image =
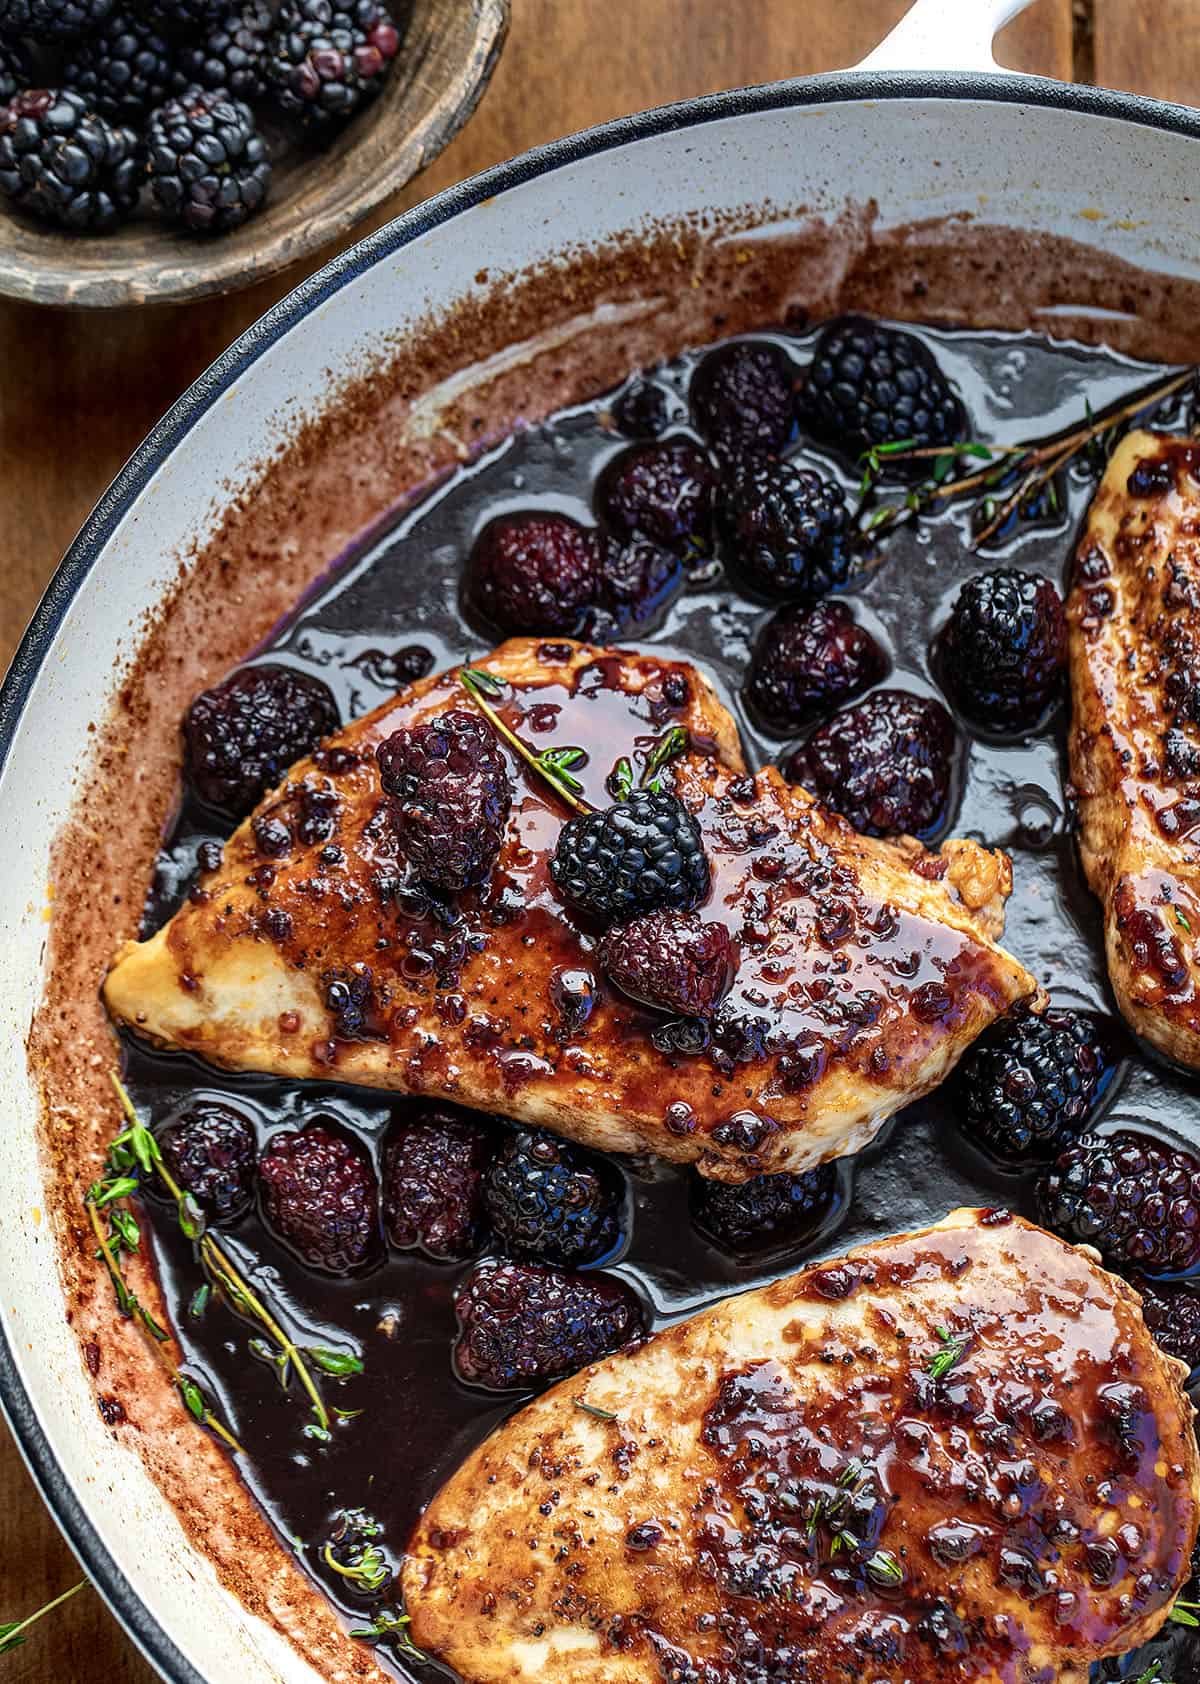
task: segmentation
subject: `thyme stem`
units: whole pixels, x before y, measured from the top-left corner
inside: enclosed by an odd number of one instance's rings
[[[589,814],[596,810],[582,796],[570,788],[560,775],[562,769],[541,757],[522,740],[506,723],[484,695],[484,689],[476,672],[470,668],[459,668],[459,680],[475,705],[506,743],[535,773],[551,786],[559,797],[580,814]],[[578,782],[571,777],[570,783]]]
[[[0,1655],[25,1643],[24,1633],[46,1615],[60,1607],[90,1585],[90,1581],[85,1578],[41,1607],[19,1622],[0,1625]]]

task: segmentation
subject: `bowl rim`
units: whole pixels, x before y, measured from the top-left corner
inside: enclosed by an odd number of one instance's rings
[[[731,117],[828,103],[953,101],[1033,105],[1079,115],[1107,118],[1200,140],[1200,111],[1136,94],[1073,85],[1019,73],[847,71],[730,90],[654,108],[555,140],[444,190],[342,252],[289,293],[233,342],[166,412],[109,485],[62,559],[29,623],[0,687],[0,772],[7,764],[17,729],[62,622],[83,582],[100,560],[110,537],[137,497],[228,387],[283,337],[350,282],[439,226],[514,188],[615,148]],[[0,1407],[44,1503],[99,1594],[139,1650],[169,1684],[207,1684],[108,1553],[85,1508],[61,1470],[20,1374],[6,1330],[0,1322]]]

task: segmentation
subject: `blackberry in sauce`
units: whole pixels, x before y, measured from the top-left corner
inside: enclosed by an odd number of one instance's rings
[[[471,1266],[390,1248],[371,1271],[345,1280],[304,1271],[251,1208],[221,1233],[241,1264],[274,1293],[307,1343],[359,1350],[364,1373],[321,1382],[327,1402],[345,1413],[325,1447],[303,1438],[304,1409],[247,1350],[247,1328],[216,1300],[199,1320],[187,1313],[198,1282],[192,1255],[165,1202],[145,1207],[175,1326],[189,1362],[248,1451],[237,1466],[280,1535],[353,1626],[363,1625],[364,1603],[320,1561],[341,1512],[363,1507],[384,1523],[383,1545],[397,1557],[420,1510],[474,1446],[531,1394],[498,1395],[464,1385],[453,1372],[454,1295]],[[706,448],[687,423],[690,376],[710,346],[655,368],[652,385],[666,400],[622,435],[612,429],[613,402],[638,379],[503,441],[426,500],[408,504],[392,530],[347,553],[266,652],[328,684],[345,719],[368,711],[406,680],[479,652],[480,637],[460,615],[461,568],[487,521],[530,508],[552,509],[588,526],[601,471],[635,438],[670,430]],[[739,1259],[713,1245],[690,1218],[690,1173],[650,1159],[610,1159],[623,1190],[625,1249],[602,1269],[634,1288],[657,1329],[725,1296],[884,1235],[933,1223],[957,1205],[1007,1206],[1035,1218],[1035,1169],[1007,1168],[963,1138],[947,1095],[936,1093],[900,1114],[859,1158],[837,1164],[829,1207],[795,1244]],[[986,742],[963,727],[950,833],[975,835],[1013,855],[1015,883],[1004,940],[1064,1007],[1112,1015],[1097,909],[1077,869],[1063,784],[1066,709],[1020,744]],[[1008,443],[1049,433],[1138,389],[1157,371],[1114,354],[1025,335],[917,332],[962,396],[976,435]],[[886,684],[946,702],[928,661],[931,638],[980,560],[967,550],[968,508],[963,504],[895,532],[843,598],[889,656]],[[155,1126],[198,1095],[228,1104],[252,1121],[260,1151],[272,1134],[319,1114],[359,1138],[379,1174],[387,1131],[420,1103],[344,1086],[229,1075],[127,1041],[128,1085],[141,1114]],[[745,597],[709,563],[689,575],[654,635],[628,638],[695,661],[736,716],[751,766],[785,759],[822,720],[785,742],[761,732],[740,701],[751,649],[771,611]],[[1200,1148],[1200,1084],[1135,1052],[1115,1075],[1093,1130],[1137,1129],[1172,1144]],[[1018,526],[985,560],[1049,577],[1062,591],[1073,538],[1094,482],[1071,472],[1057,518]],[[147,932],[162,923],[193,885],[196,865],[222,842],[211,813],[187,799],[163,848],[146,912]],[[1154,1657],[1178,1684],[1200,1677],[1200,1634],[1173,1625],[1147,1651],[1093,1669],[1096,1680],[1139,1675]],[[852,465],[816,444],[801,428],[784,449],[840,482],[853,509],[858,476]],[[584,1020],[596,990],[610,986],[597,971],[558,978],[563,1023]],[[817,331],[797,335],[763,332],[801,383]],[[376,1659],[400,1677],[441,1684],[445,1673],[378,1646]],[[688,1106],[671,1108],[668,1126],[688,1132]]]

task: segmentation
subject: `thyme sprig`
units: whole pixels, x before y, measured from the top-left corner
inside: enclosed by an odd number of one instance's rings
[[[945,1327],[938,1325],[935,1330],[941,1344],[939,1350],[932,1355],[927,1365],[927,1371],[932,1379],[939,1381],[949,1374],[962,1359],[970,1345],[973,1336],[970,1332],[959,1335],[952,1335]]]
[[[1156,1659],[1151,1664],[1139,1677],[1134,1684],[1171,1684],[1168,1680],[1164,1679],[1161,1674],[1162,1663],[1161,1659]]]
[[[1095,417],[1088,406],[1083,423],[1045,438],[1011,446],[970,440],[947,446],[918,446],[911,440],[888,441],[863,454],[858,523],[861,536],[875,538],[940,504],[976,492],[984,493],[975,510],[971,548],[979,548],[1002,531],[1014,514],[1044,494],[1054,512],[1058,512],[1057,476],[1078,457],[1086,455],[1093,469],[1102,468],[1120,436],[1123,424],[1162,402],[1196,379],[1198,369],[1194,367],[1150,384]],[[898,500],[871,507],[879,479],[891,461],[931,461],[930,475]],[[980,461],[983,465],[966,474],[955,472],[966,459]]]
[[[589,814],[595,810],[582,796],[582,785],[570,768],[586,763],[587,757],[585,750],[573,746],[536,751],[526,743],[508,726],[491,702],[503,697],[505,687],[494,675],[482,669],[465,666],[459,669],[459,681],[474,703],[509,747],[570,806],[580,814]]]
[[[610,1423],[618,1419],[617,1415],[613,1412],[590,1403],[584,1397],[574,1397],[573,1402],[576,1409],[601,1422]]]
[[[0,1623],[0,1655],[25,1644],[28,1630],[44,1617],[64,1604],[86,1588],[90,1588],[90,1581],[85,1578],[20,1621]]]
[[[1175,1623],[1186,1627],[1200,1629],[1200,1602],[1188,1601],[1181,1598],[1175,1602],[1170,1611],[1168,1618]]]
[[[424,1661],[429,1657],[416,1646],[409,1634],[410,1616],[405,1613],[383,1610],[378,1613],[370,1626],[363,1628],[351,1628],[350,1637],[373,1642],[385,1641],[392,1643],[398,1652],[413,1660]]]
[[[608,787],[618,801],[627,801],[637,787],[656,794],[662,792],[662,773],[666,766],[686,752],[691,740],[687,730],[679,726],[672,726],[653,744],[643,763],[640,777],[636,777],[632,760],[623,756],[616,763],[608,778]]]

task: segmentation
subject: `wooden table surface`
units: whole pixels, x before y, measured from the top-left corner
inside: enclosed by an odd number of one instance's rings
[[[183,307],[77,315],[0,303],[0,662],[7,660],[54,566],[97,497],[153,422],[227,344],[303,275],[296,272],[222,301]],[[490,91],[469,129],[379,221],[453,182],[535,144],[622,113],[712,90],[853,64],[903,15],[907,0],[860,0],[832,7],[821,0],[619,0],[514,0],[514,29]],[[1200,103],[1200,36],[1195,29],[1195,0],[1039,0],[1002,38],[998,54],[1011,67]],[[78,1566],[42,1507],[14,1447],[0,1426],[0,1620],[18,1619],[79,1579]],[[104,1678],[107,1684],[150,1684],[155,1676],[89,1590],[49,1617],[25,1646],[0,1659],[5,1684]]]

